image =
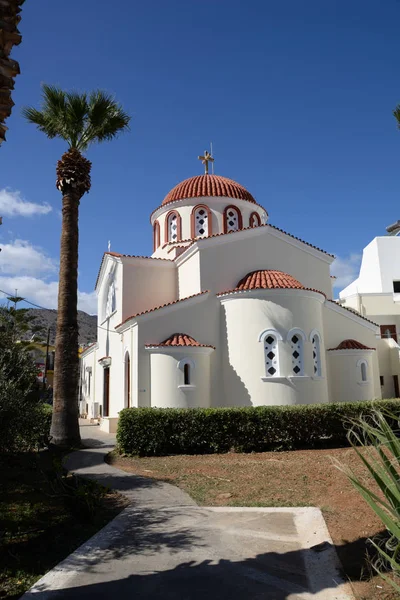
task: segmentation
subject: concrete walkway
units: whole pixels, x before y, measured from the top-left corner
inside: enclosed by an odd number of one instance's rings
[[[81,430],[83,442],[90,448],[73,453],[67,457],[66,466],[80,476],[92,478],[126,495],[131,504],[102,530],[41,579],[22,597],[26,600],[78,600],[114,598],[118,600],[306,600],[353,600],[348,584],[343,583],[335,550],[319,509],[313,508],[199,508],[188,495],[174,486],[123,472],[104,463],[104,457],[115,444],[115,437],[101,432],[98,427],[84,423]]]

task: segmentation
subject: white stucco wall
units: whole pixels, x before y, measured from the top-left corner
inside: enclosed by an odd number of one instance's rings
[[[329,268],[333,258],[325,254],[317,253],[311,248],[300,244],[276,230],[267,226],[243,232],[216,238],[213,243],[207,245],[205,240],[198,243],[200,253],[201,287],[217,293],[234,289],[241,278],[251,271],[263,269],[275,269],[290,274],[306,287],[314,288],[323,292],[330,299],[332,288]],[[183,257],[176,261],[178,266]]]
[[[330,386],[331,396],[335,402],[346,402],[365,401],[375,399],[381,397],[381,390],[376,388],[376,381],[379,381],[379,372],[376,351],[356,350],[341,350],[327,352],[330,376]],[[360,360],[365,360],[367,364],[367,382],[363,382],[361,376],[361,367],[359,364]]]
[[[224,394],[226,404],[231,406],[323,403],[328,401],[322,317],[322,304],[325,298],[320,294],[299,290],[256,290],[248,293],[222,297],[221,301],[224,312],[226,343],[222,342]],[[264,381],[266,373],[263,342],[259,340],[260,333],[268,329],[277,330],[284,340],[278,343],[280,370],[280,377],[271,377]],[[306,337],[304,344],[304,377],[293,377],[291,349],[290,343],[287,339],[288,332],[294,327],[302,329]],[[310,333],[317,329],[321,337],[322,377],[314,379],[312,348]]]
[[[202,348],[174,348],[167,349],[149,349],[151,391],[150,406],[155,407],[190,408],[199,407],[208,408],[210,404],[210,354],[211,350]],[[184,375],[182,361],[186,360],[190,363],[190,385],[184,385]]]
[[[340,292],[339,297],[344,298],[357,292],[362,294],[369,293],[393,293],[393,280],[400,280],[400,237],[396,236],[384,236],[375,238],[364,248],[359,276],[357,280]]]
[[[149,259],[123,258],[123,273],[122,286],[123,292],[121,321],[133,315],[141,312],[177,300],[177,272],[175,264],[171,261],[166,261]]]

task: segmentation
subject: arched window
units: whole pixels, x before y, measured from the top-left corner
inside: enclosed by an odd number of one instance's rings
[[[155,252],[160,245],[160,226],[158,221],[156,221],[154,222],[153,231],[153,248]]]
[[[233,206],[227,206],[224,210],[224,233],[228,233],[242,229],[242,216],[240,211],[237,207]]]
[[[249,222],[249,226],[252,228],[257,227],[261,225],[261,219],[258,213],[254,212],[252,212],[250,216]]]
[[[190,385],[191,381],[190,372],[190,364],[188,363],[187,362],[184,366],[184,385]]]
[[[360,379],[360,383],[364,383],[368,382],[368,364],[366,360],[365,359],[361,359],[357,362],[357,367],[361,370],[359,371]]]
[[[303,331],[297,328],[292,328],[288,333],[287,339],[290,344],[291,349],[292,367],[292,376],[304,376],[304,347],[305,335]]]
[[[269,329],[262,332],[259,336],[259,341],[263,343],[265,368],[265,377],[267,378],[280,376],[279,351],[279,341],[282,341],[282,337],[277,330]]]
[[[166,216],[165,225],[165,242],[177,242],[181,240],[181,217],[177,211],[172,211]]]
[[[193,380],[193,372],[195,368],[195,364],[194,361],[188,358],[183,358],[185,359],[180,360],[177,367],[182,373],[179,378],[179,383],[178,388],[189,386],[194,387]]]
[[[312,344],[313,360],[313,373],[314,377],[322,377],[321,352],[321,338],[319,332],[315,330],[313,330],[310,335],[310,340]]]
[[[191,234],[192,238],[202,237],[206,237],[211,235],[212,231],[212,217],[210,209],[205,205],[199,205],[194,207],[192,212],[191,219]]]

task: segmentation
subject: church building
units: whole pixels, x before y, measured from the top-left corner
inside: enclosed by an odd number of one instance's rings
[[[119,412],[125,407],[235,407],[359,401],[381,397],[381,374],[377,349],[380,333],[376,318],[360,310],[357,301],[341,304],[333,300],[331,266],[334,256],[270,224],[267,211],[246,188],[235,181],[207,172],[212,156],[206,152],[202,158],[206,173],[185,180],[174,187],[150,216],[153,233],[153,255],[147,256],[127,255],[109,251],[104,253],[96,282],[98,301],[98,342],[81,353],[82,415],[101,419],[101,429],[112,432],[116,430]]]

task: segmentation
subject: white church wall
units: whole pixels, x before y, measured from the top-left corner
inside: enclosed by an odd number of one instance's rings
[[[224,236],[216,239],[214,243],[200,248],[201,285],[202,289],[208,289],[215,293],[226,291],[234,289],[241,278],[251,271],[263,269],[276,269],[292,275],[305,286],[322,291],[329,298],[332,290],[329,266],[333,259],[329,257],[321,258],[293,245],[288,240],[274,236],[274,230],[266,228],[260,228],[249,232],[238,233],[231,236]]]
[[[256,290],[243,294],[237,294],[221,300],[225,315],[226,342],[222,344],[224,354],[223,363],[223,375],[225,403],[230,406],[286,405],[328,402],[328,395],[323,341],[322,308],[321,303],[325,300],[320,294],[299,290]],[[278,350],[279,376],[266,377],[264,344],[260,337],[263,332],[270,329],[277,331],[281,338],[278,342]],[[301,329],[305,335],[303,347],[304,377],[294,377],[292,361],[292,347],[287,339],[288,333],[294,327]],[[321,334],[321,377],[314,379],[313,349],[309,336],[314,329]]]
[[[381,392],[379,384],[379,371],[377,355],[376,351],[346,350],[340,350],[327,352],[329,365],[330,377],[330,394],[333,402],[351,402],[373,400],[381,397]],[[362,381],[361,363],[366,362],[366,381]]]
[[[191,408],[198,407],[207,408],[210,404],[210,358],[209,353],[205,354],[203,348],[175,349],[154,349],[150,351],[150,370],[151,392],[150,406],[154,407]],[[190,371],[190,384],[185,386],[183,364],[187,361]]]
[[[79,409],[81,415],[85,415],[89,418],[95,418],[94,409],[95,393],[96,367],[97,349],[95,345],[91,349],[84,352],[80,360],[81,386],[81,401]]]
[[[177,300],[177,274],[175,264],[171,262],[148,259],[128,259],[123,260],[123,293],[122,312],[120,322],[133,315],[141,312]]]
[[[218,349],[211,354],[210,365],[216,364],[213,355],[220,350],[219,313],[215,310],[220,305],[215,297],[200,296],[186,302],[179,303],[167,309],[159,311],[159,314],[154,314],[148,317],[141,317],[138,326],[138,338],[137,342],[138,352],[138,406],[151,406],[151,380],[150,355],[144,346],[160,343],[175,333],[184,333],[196,339],[199,343],[213,346]],[[222,392],[218,384],[212,391],[218,398]]]
[[[397,374],[400,366],[397,345],[397,364],[393,370],[392,364],[393,361],[392,356],[392,349],[395,345],[395,341],[391,339],[377,339],[377,351],[380,377],[383,377],[383,385],[381,385],[382,398],[393,398],[395,394],[393,375]]]
[[[196,252],[179,264],[178,272],[178,293],[180,299],[193,295],[205,290],[201,290],[200,269],[200,256],[198,252]]]

